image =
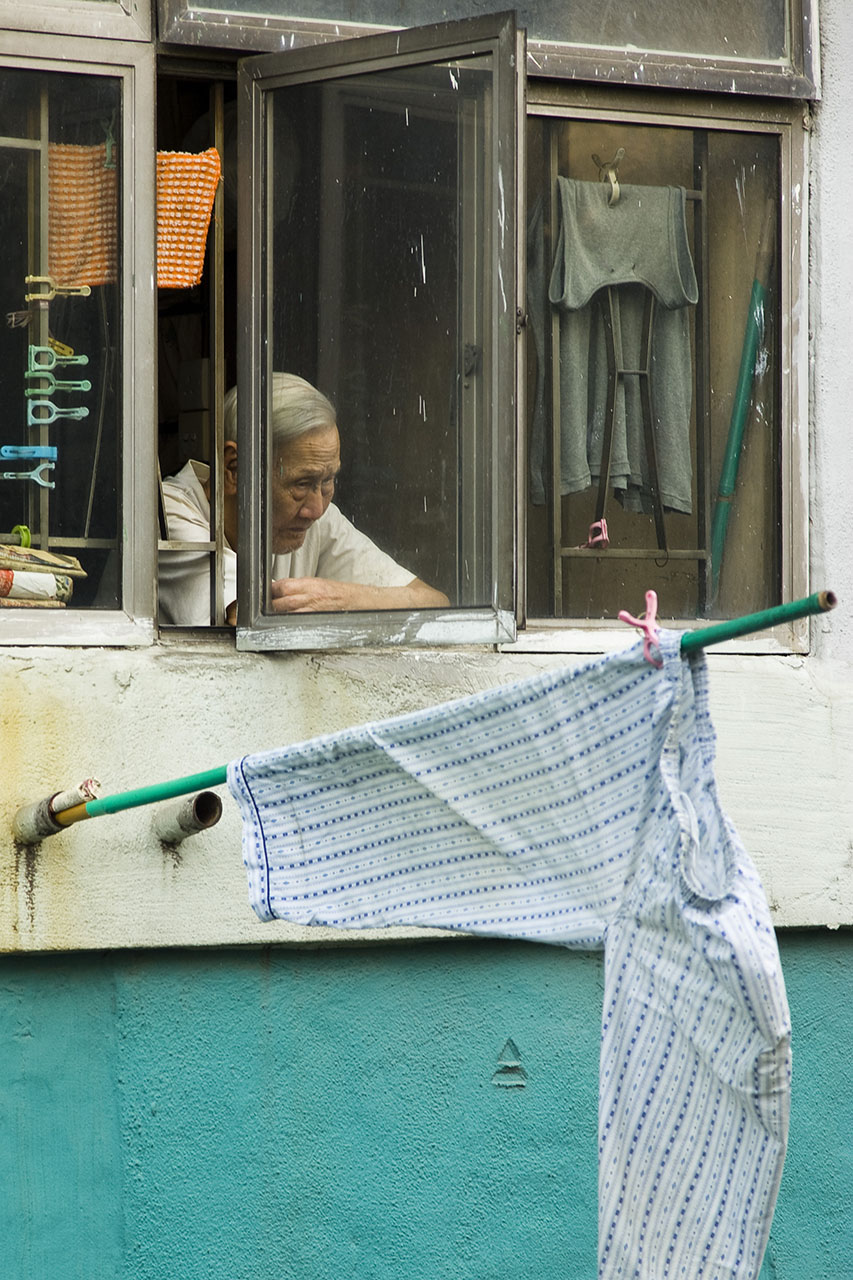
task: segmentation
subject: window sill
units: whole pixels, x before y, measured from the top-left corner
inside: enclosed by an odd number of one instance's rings
[[[597,620],[589,623],[579,620],[568,626],[560,622],[533,620],[524,631],[520,630],[514,643],[499,644],[498,649],[500,653],[559,654],[604,654],[622,650],[636,633],[626,624],[606,625]],[[713,652],[732,654],[780,656],[809,653],[809,631],[807,618],[794,623],[715,645]],[[711,624],[695,620],[662,620],[661,625],[675,630],[687,631]]]
[[[122,612],[98,610],[81,610],[45,611],[21,608],[4,614],[0,622],[0,646],[107,647],[147,646],[153,643],[155,636],[153,619],[147,618],[132,618]]]

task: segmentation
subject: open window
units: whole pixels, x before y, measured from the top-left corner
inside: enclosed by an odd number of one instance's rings
[[[0,274],[4,319],[0,384],[5,408],[0,450],[0,543],[3,547],[0,623],[2,641],[38,643],[136,643],[151,639],[153,618],[153,451],[140,424],[151,420],[151,401],[146,399],[144,370],[151,367],[151,278],[154,190],[149,167],[153,116],[153,55],[141,45],[101,42],[94,58],[90,42],[5,33],[0,85],[0,135],[4,196],[0,204],[0,234],[4,248]]]
[[[514,636],[516,348],[518,344],[517,147],[519,128],[519,48],[514,23],[507,16],[378,37],[247,61],[240,68],[240,226],[252,245],[240,265],[241,346],[238,353],[241,553],[237,646],[300,649],[357,642],[496,643]],[[448,609],[305,614],[276,612],[275,584],[280,578],[313,576],[328,543],[302,564],[303,539],[288,537],[274,399],[278,373],[297,374],[322,391],[336,407],[343,460],[333,504],[314,528],[342,526],[331,553],[352,556],[351,580],[383,583],[385,573],[426,582],[450,600]],[[376,563],[376,551],[392,562],[394,569]]]
[[[511,21],[499,17],[300,48],[309,31],[293,19],[247,18],[238,40],[274,44],[287,27],[289,52],[245,60],[236,87],[225,83],[225,119],[240,114],[239,137],[224,154],[225,195],[240,193],[223,268],[212,266],[207,327],[181,375],[200,397],[178,413],[177,439],[188,443],[196,419],[209,434],[210,523],[203,555],[222,572],[222,396],[239,379],[239,523],[241,574],[238,645],[245,648],[306,648],[368,643],[514,643],[542,649],[601,647],[603,629],[654,586],[664,614],[685,622],[750,612],[807,594],[807,113],[801,106],[812,5],[756,0],[732,47],[713,45],[716,27],[685,25],[664,0],[603,29],[591,6],[578,6],[577,45],[553,61],[537,9],[526,80]],[[343,458],[333,502],[358,534],[449,600],[448,608],[279,614],[274,583],[303,569],[281,564],[276,529],[275,385],[280,372],[299,373],[336,405]],[[635,33],[650,56],[684,42],[683,59],[658,68],[668,92],[642,87],[629,49],[614,57],[607,77],[582,53],[616,40]],[[205,567],[204,610],[221,623],[228,593]],[[755,644],[801,648],[807,637],[795,624]],[[725,94],[703,94],[730,54],[736,65]],[[230,290],[238,242],[241,263],[238,305],[216,293],[223,278]],[[218,356],[216,311],[238,320]],[[212,15],[205,38],[233,46]],[[320,15],[312,40],[332,34]],[[585,263],[584,296],[572,276]],[[185,145],[176,129],[164,145]]]

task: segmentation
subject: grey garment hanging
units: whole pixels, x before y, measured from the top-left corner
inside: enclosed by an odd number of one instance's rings
[[[689,436],[693,376],[687,306],[698,301],[698,289],[687,237],[684,188],[621,185],[619,203],[607,205],[608,186],[558,177],[559,231],[547,298],[560,312],[559,360],[561,419],[560,489],[563,494],[586,490],[600,474],[607,394],[608,362],[599,291],[614,286],[625,365],[638,369],[646,290],[651,290],[657,301],[653,331],[650,373],[661,497],[665,507],[690,513],[692,506],[692,470]],[[617,386],[610,482],[626,508],[639,511],[651,510],[639,388],[636,379],[622,378]],[[536,207],[530,221],[528,283],[534,335],[541,364],[544,347],[544,269],[540,207]],[[531,438],[531,495],[533,502],[545,502],[545,408],[541,390],[537,390]]]

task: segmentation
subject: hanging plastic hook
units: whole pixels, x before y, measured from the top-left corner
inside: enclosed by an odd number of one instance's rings
[[[611,161],[603,162],[595,152],[591,156],[599,171],[599,181],[607,180],[610,184],[610,193],[607,200],[609,206],[617,205],[620,198],[620,191],[618,179],[618,167],[625,155],[625,147],[619,147]]]
[[[55,488],[55,481],[45,479],[47,471],[54,471],[55,463],[51,461],[46,461],[41,463],[29,472],[14,472],[8,471],[0,472],[0,479],[9,480],[32,480],[44,488],[51,489]]]
[[[40,302],[50,301],[57,297],[76,296],[84,297],[91,295],[91,287],[87,285],[74,286],[70,285],[60,285],[51,275],[26,275],[25,284],[37,286],[36,290],[25,294],[25,302],[35,301]]]
[[[656,618],[658,601],[655,590],[648,590],[645,597],[646,603],[646,611],[640,618],[636,618],[624,609],[618,613],[618,619],[641,630],[644,636],[644,659],[657,668],[664,666],[659,647],[659,631]]]

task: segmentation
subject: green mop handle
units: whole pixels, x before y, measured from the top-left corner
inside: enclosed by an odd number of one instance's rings
[[[711,539],[711,600],[716,599],[721,565],[729,518],[733,503],[744,433],[749,409],[759,344],[764,325],[764,307],[769,277],[773,242],[773,220],[775,209],[772,202],[768,202],[763,221],[742,349],[741,360],[712,524]]]
[[[711,645],[750,634],[805,617],[832,610],[837,605],[837,598],[833,592],[825,590],[804,598],[777,606],[752,614],[729,620],[704,628],[683,633],[679,649],[683,653],[689,653]]]

